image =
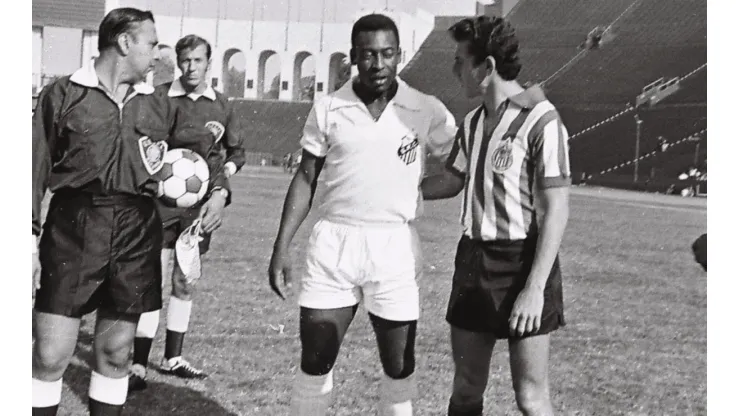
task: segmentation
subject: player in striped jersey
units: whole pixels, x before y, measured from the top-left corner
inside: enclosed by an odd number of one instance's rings
[[[450,27],[450,33],[457,44],[454,71],[468,97],[482,97],[482,105],[468,114],[458,130],[456,142],[443,173],[425,178],[421,186],[425,199],[449,198],[463,191],[462,220],[464,231],[457,250],[452,290],[446,318],[450,324],[455,373],[448,412],[450,416],[481,415],[491,356],[497,339],[508,339],[511,369],[518,407],[526,415],[553,415],[548,382],[549,333],[564,324],[562,290],[558,252],[569,214],[569,186],[571,182],[566,131],[554,106],[547,100],[539,86],[524,88],[515,80],[522,67],[518,58],[518,42],[511,24],[499,17],[482,16],[463,20]]]

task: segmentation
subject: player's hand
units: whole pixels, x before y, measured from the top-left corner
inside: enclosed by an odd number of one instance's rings
[[[201,225],[202,229],[206,234],[210,234],[221,226],[226,199],[220,192],[214,192],[212,195],[201,208],[199,217],[202,219]]]
[[[542,289],[537,287],[525,287],[519,294],[514,304],[511,315],[509,319],[509,328],[511,336],[520,336],[539,331],[541,322],[541,318],[544,302],[544,294]]]
[[[270,285],[273,291],[284,300],[292,293],[292,269],[289,258],[287,254],[287,249],[274,248],[268,270]]]
[[[38,251],[37,248],[36,238],[37,237],[33,236],[32,241],[32,269],[33,289],[33,293],[40,288],[40,275],[41,269]]]
[[[227,162],[224,167],[224,171],[226,178],[228,178],[235,174],[237,169],[235,163],[233,162]]]

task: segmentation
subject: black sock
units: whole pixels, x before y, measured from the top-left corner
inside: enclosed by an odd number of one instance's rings
[[[55,406],[43,407],[44,408],[34,407],[32,409],[32,416],[55,416],[57,415],[58,405],[53,405]]]
[[[478,404],[473,405],[469,406],[465,406],[468,408],[461,410],[455,406],[451,403],[449,404],[448,411],[448,416],[482,416],[483,408],[483,403],[482,401]]]
[[[147,367],[150,353],[153,341],[153,338],[141,337],[136,337],[134,340],[133,361],[133,364],[138,364]]]
[[[122,412],[123,405],[115,405],[101,402],[91,398],[89,398],[89,406],[90,416],[120,416]]]
[[[183,339],[184,341],[185,332],[180,332],[174,331],[167,329],[166,334],[165,351],[164,355],[166,359],[170,359],[176,357],[182,356]]]

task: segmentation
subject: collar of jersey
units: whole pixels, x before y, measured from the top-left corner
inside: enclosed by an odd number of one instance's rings
[[[361,99],[357,96],[352,87],[357,78],[353,77],[340,88],[333,96],[330,106],[330,111],[342,107],[357,106],[365,106]],[[410,88],[400,77],[396,77],[398,84],[398,89],[395,95],[390,102],[411,111],[418,111],[421,109],[418,101],[414,96]]]
[[[172,82],[172,83],[168,91],[168,97],[176,97],[187,96],[192,99],[195,100],[202,96],[214,101],[216,100],[216,95],[214,90],[209,84],[205,90],[202,94],[192,93],[187,93],[184,88],[179,77]]]
[[[535,84],[516,95],[509,98],[509,101],[517,105],[522,108],[527,109],[531,109],[541,102],[546,100],[543,90],[539,84]]]
[[[70,80],[75,83],[90,88],[97,88],[101,85],[94,66],[95,60],[91,60],[88,64],[80,68],[71,75]],[[154,93],[154,88],[150,85],[144,82],[140,82],[132,86],[134,90],[138,94],[148,95]]]

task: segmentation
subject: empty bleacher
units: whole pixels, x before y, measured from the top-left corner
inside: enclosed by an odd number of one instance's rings
[[[703,131],[701,146],[706,150],[706,69],[707,53],[706,30],[706,3],[690,0],[521,0],[508,17],[516,28],[520,41],[520,57],[524,66],[518,80],[523,83],[547,82],[544,86],[549,97],[556,105],[572,136],[571,145],[572,169],[577,179],[583,171],[593,176],[594,180],[627,186],[632,172],[629,165],[635,156],[636,114],[643,120],[641,127],[641,175],[647,177],[653,171],[656,180],[674,177],[694,159],[695,143],[679,142],[667,151],[649,155],[657,145],[657,137],[662,136],[672,143],[698,131]],[[479,103],[464,96],[452,72],[455,45],[446,30],[462,17],[436,17],[434,29],[407,66],[401,72],[401,77],[411,85],[442,100],[459,120]],[[280,155],[295,150],[310,104],[277,102],[240,101],[236,103],[243,108],[248,148]],[[692,72],[690,77],[681,80],[679,91],[653,107],[634,109],[635,99],[644,86],[660,78],[683,77]],[[582,45],[589,32],[597,26],[608,29],[599,48],[584,50]]]
[[[236,100],[232,102],[239,117],[246,152],[257,153],[268,153],[275,156],[274,161],[286,153],[293,152],[300,148],[299,142],[304,124],[312,103],[298,102],[248,100]]]

